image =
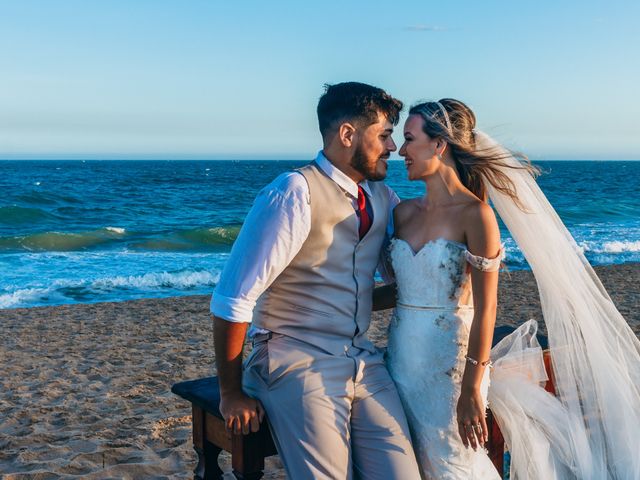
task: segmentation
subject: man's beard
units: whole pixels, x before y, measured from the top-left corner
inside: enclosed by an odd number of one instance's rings
[[[350,163],[353,168],[364,176],[366,180],[376,181],[383,180],[386,176],[386,172],[381,173],[376,170],[377,169],[378,161],[372,165],[370,164],[362,146],[359,144],[354,152]]]

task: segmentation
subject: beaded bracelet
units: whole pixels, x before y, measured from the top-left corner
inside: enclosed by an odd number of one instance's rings
[[[481,362],[469,356],[466,356],[466,361],[470,363],[475,366],[479,365],[483,367],[487,366],[491,367],[492,365],[491,359]]]

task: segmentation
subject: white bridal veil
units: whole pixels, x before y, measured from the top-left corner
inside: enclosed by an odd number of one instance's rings
[[[521,210],[511,198],[488,185],[489,197],[531,267],[538,286],[544,320],[548,332],[557,398],[547,393],[538,383],[546,379],[539,345],[535,339],[537,324],[530,320],[491,350],[494,364],[488,400],[512,454],[512,479],[551,479],[640,480],[640,342],[619,312],[573,238],[530,174],[526,170],[506,167],[501,170],[512,180],[518,197],[525,210]],[[507,151],[483,132],[475,132],[478,150],[493,149],[504,155]],[[505,161],[516,167],[520,163],[510,155]]]

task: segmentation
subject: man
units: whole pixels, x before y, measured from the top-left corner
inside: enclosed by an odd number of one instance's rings
[[[324,146],[315,161],[299,170],[282,174],[259,194],[243,226],[212,299],[216,356],[221,392],[220,409],[230,431],[246,433],[257,430],[266,410],[275,442],[289,477],[294,480],[319,479],[419,479],[419,474],[409,438],[407,423],[396,391],[384,365],[382,355],[366,337],[371,314],[375,271],[389,228],[390,211],[398,198],[382,183],[369,182],[386,178],[388,155],[397,149],[391,136],[403,104],[380,89],[360,83],[350,82],[328,86],[316,109]],[[250,321],[254,348],[242,371],[242,345]]]

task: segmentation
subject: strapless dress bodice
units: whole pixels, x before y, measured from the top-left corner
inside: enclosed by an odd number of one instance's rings
[[[396,238],[390,244],[390,257],[394,269],[398,290],[398,304],[408,306],[427,308],[447,308],[468,307],[472,306],[471,285],[467,257],[468,253],[465,245],[449,240],[440,238],[426,243],[415,253],[410,244],[404,240]]]

